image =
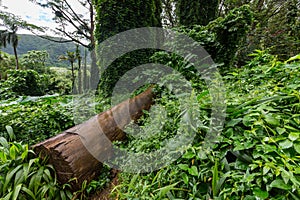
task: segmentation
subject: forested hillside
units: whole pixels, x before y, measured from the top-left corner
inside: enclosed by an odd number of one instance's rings
[[[26,54],[28,51],[35,50],[41,51],[45,50],[48,52],[49,56],[49,64],[54,66],[58,66],[63,65],[63,64],[60,60],[59,62],[59,56],[63,55],[68,51],[72,51],[73,53],[76,49],[76,44],[72,42],[65,43],[61,43],[50,41],[41,37],[35,35],[25,34],[20,34],[19,36],[18,34],[19,40],[19,42],[17,47],[17,51],[19,55]],[[13,47],[9,45],[8,44],[6,48],[1,47],[1,50],[12,55],[14,54],[13,49]],[[82,52],[85,51],[83,50],[85,49],[81,48]],[[52,38],[58,40],[60,39],[58,38]],[[66,63],[64,61],[64,65],[66,65]]]

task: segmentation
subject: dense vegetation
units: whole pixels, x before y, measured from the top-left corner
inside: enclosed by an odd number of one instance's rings
[[[22,34],[23,35],[19,35],[19,43],[17,49],[18,53],[21,55],[25,54],[29,51],[35,50],[40,51],[46,50],[49,55],[49,59],[47,59],[47,65],[57,66],[61,66],[62,64],[58,61],[59,56],[65,54],[65,52],[70,51],[75,51],[76,47],[77,46],[73,43],[61,43],[53,42],[43,38],[34,35],[30,35]],[[2,48],[2,51],[11,54],[13,54],[13,48],[10,46],[5,47],[7,48]],[[66,65],[66,63],[63,64]],[[83,53],[83,48],[82,51]]]
[[[16,37],[18,27],[39,29],[8,13],[0,11],[0,18],[8,29],[0,31],[0,45],[6,53],[0,52],[0,199],[86,199],[105,188],[112,186],[110,196],[114,199],[240,199],[251,200],[262,199],[279,200],[300,199],[300,67],[299,2],[295,0],[280,1],[248,0],[203,1],[195,0],[162,0],[140,1],[91,0],[79,1],[90,12],[89,20],[74,12],[66,0],[47,0],[44,6],[52,8],[58,23],[63,24],[75,22],[76,32],[63,32],[79,44],[86,42],[92,56],[90,73],[84,63],[83,48],[66,43],[58,45],[35,36],[23,35]],[[95,71],[108,67],[102,75],[96,94],[96,101],[93,105],[99,113],[110,107],[110,96],[115,83],[127,71],[143,63],[160,63],[180,72],[191,84],[193,91],[189,104],[191,109],[197,112],[199,122],[192,127],[196,135],[192,144],[184,148],[183,155],[169,165],[148,173],[139,173],[117,172],[118,185],[111,185],[111,169],[105,164],[99,177],[89,183],[84,182],[80,190],[73,192],[70,184],[74,179],[63,185],[58,182],[54,168],[32,151],[30,146],[55,135],[75,125],[73,110],[75,106],[73,100],[76,95],[87,91],[93,80],[98,77]],[[128,53],[118,59],[110,66],[100,66],[95,70],[95,49],[100,50],[94,45],[120,32],[144,26],[165,26],[190,37],[203,46],[214,60],[223,80],[226,93],[226,115],[223,130],[208,149],[206,137],[210,132],[210,122],[212,115],[213,98],[208,86],[195,67],[188,62],[192,54],[185,58],[169,52],[145,49]],[[192,120],[182,113],[180,102],[172,92],[172,85],[165,86],[155,85],[155,117],[145,111],[144,115],[138,122],[141,129],[147,133],[147,137],[134,137],[129,134],[127,140],[114,142],[117,147],[132,153],[150,153],[163,147],[167,140],[181,133],[178,129],[182,117],[187,121]],[[60,67],[56,62],[58,58],[66,62],[70,71]],[[132,163],[120,162],[121,168],[131,167]],[[133,95],[144,90],[145,86],[135,91]],[[138,81],[136,77],[130,81]]]
[[[286,62],[277,61],[277,57],[261,51],[257,51],[252,54],[253,58],[247,65],[240,69],[231,70],[224,78],[227,92],[227,114],[225,127],[218,141],[210,152],[203,148],[203,142],[208,129],[208,115],[207,110],[210,106],[209,99],[204,91],[198,95],[200,113],[207,116],[203,121],[204,126],[199,128],[194,143],[181,158],[171,165],[155,172],[148,174],[132,174],[122,173],[121,177],[122,183],[114,189],[116,196],[120,199],[131,199],[135,198],[148,199],[233,199],[298,199],[300,194],[299,170],[300,118],[299,112],[300,106],[299,91],[300,85],[299,72],[299,56],[292,58]],[[156,143],[160,144],[168,135],[162,133],[146,141],[132,140],[126,143],[126,148],[150,151],[149,147],[153,147]],[[166,125],[168,131],[172,132],[176,126],[175,122]],[[174,101],[167,112],[174,112]]]

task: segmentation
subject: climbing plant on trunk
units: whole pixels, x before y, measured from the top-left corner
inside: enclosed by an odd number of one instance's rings
[[[218,11],[219,4],[219,0],[178,0],[177,3],[176,7],[180,25],[184,25],[185,26],[190,27],[194,25],[206,25],[211,21],[215,19],[216,19]]]
[[[162,9],[160,0],[147,0],[149,1],[135,0],[120,1],[116,0],[95,0],[97,15],[97,20],[95,36],[98,42],[99,43],[116,34],[131,29],[143,27],[161,27],[161,19],[160,14]],[[140,50],[138,51],[130,52],[119,58],[101,74],[102,75],[99,86],[101,92],[104,96],[108,96],[111,94],[113,86],[124,73],[134,67],[148,62],[149,58],[153,54],[153,50]],[[99,66],[103,68],[107,66]]]

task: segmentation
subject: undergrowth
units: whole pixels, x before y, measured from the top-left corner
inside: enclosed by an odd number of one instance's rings
[[[263,51],[257,51],[252,54],[253,58],[247,65],[239,69],[233,69],[223,77],[226,86],[227,96],[227,112],[225,126],[221,135],[210,151],[203,147],[203,142],[208,129],[203,127],[207,126],[209,118],[209,99],[202,93],[198,95],[199,109],[203,118],[201,127],[199,127],[194,142],[179,159],[167,166],[151,173],[143,173],[133,174],[124,172],[120,174],[120,184],[113,189],[113,196],[118,199],[248,199],[300,199],[300,193],[300,107],[300,55],[296,56],[284,62],[279,61],[276,56],[271,55]],[[161,134],[166,135],[162,130],[156,137],[149,140],[140,141],[133,138],[125,143],[129,149],[142,149],[162,142]],[[173,122],[167,125],[170,132],[176,130],[176,123]],[[173,103],[170,109],[175,109],[177,104]]]

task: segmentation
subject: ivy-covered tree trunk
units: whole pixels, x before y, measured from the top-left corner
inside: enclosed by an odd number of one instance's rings
[[[217,0],[178,0],[177,3],[176,10],[177,8],[177,13],[180,25],[184,25],[185,26],[190,27],[193,25],[201,25],[205,26],[206,25],[211,21],[217,18],[218,9],[219,5],[219,1]]]
[[[124,1],[112,0],[96,0],[97,20],[95,36],[98,42],[99,43],[116,34],[131,29],[145,27],[162,27],[160,14],[162,9],[161,6],[161,0],[149,0],[145,1],[141,0],[128,0]],[[99,66],[103,68],[108,67],[102,75],[99,86],[101,95],[110,96],[112,92],[113,87],[120,77],[127,71],[135,67],[148,62],[150,57],[153,53],[153,50],[141,50],[128,53],[122,57],[118,58],[111,66]]]

